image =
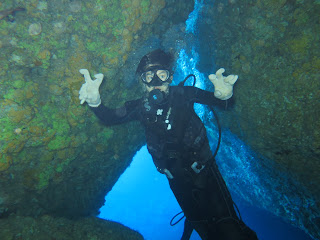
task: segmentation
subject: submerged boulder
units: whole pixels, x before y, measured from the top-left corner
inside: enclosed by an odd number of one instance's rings
[[[318,1],[297,1],[293,0],[281,1],[268,0],[264,1],[227,1],[219,0],[214,2],[215,7],[206,9],[201,28],[202,36],[202,47],[200,67],[208,65],[208,60],[215,64],[217,68],[224,67],[227,73],[240,75],[234,89],[233,106],[223,113],[222,122],[223,126],[229,129],[245,142],[259,155],[273,162],[275,174],[280,169],[300,184],[301,189],[296,191],[298,199],[291,201],[297,203],[297,207],[304,204],[304,199],[309,197],[313,205],[308,207],[308,213],[301,209],[305,219],[296,224],[303,225],[315,237],[320,238],[320,210],[320,161],[320,83],[319,79],[320,61],[319,30],[320,26],[319,17],[320,5]],[[283,212],[283,217],[291,218],[290,213]],[[291,191],[291,185],[282,187]],[[309,196],[302,196],[306,191]],[[214,4],[210,0],[207,4]],[[265,169],[260,169],[262,174]]]
[[[63,218],[57,218],[47,215],[36,218],[11,215],[10,217],[4,219],[0,219],[0,238],[4,240],[15,239],[67,239],[71,239],[86,240],[91,239],[102,240],[106,239],[111,240],[140,240],[144,239],[142,235],[118,223],[104,220],[94,217],[85,217],[74,220]]]
[[[105,75],[105,80],[100,89],[103,102],[111,108],[117,107],[125,102],[142,96],[141,86],[136,83],[134,72],[135,65],[142,56],[150,50],[150,45],[145,45],[150,38],[158,39],[173,25],[184,22],[193,8],[194,1],[148,0],[122,1],[35,1],[27,0],[20,4],[27,10],[15,15],[14,21],[8,21],[4,18],[0,19],[0,66],[0,122],[1,126],[0,143],[0,218],[5,225],[7,221],[27,221],[27,226],[36,225],[43,220],[32,218],[47,215],[69,217],[90,216],[98,214],[99,208],[103,205],[105,196],[129,164],[134,154],[145,142],[143,130],[138,123],[131,123],[119,126],[107,127],[102,125],[87,106],[79,105],[78,92],[84,80],[78,69],[87,68],[94,74],[100,72]],[[0,12],[13,8],[12,2],[6,1],[0,4]],[[110,236],[102,239],[124,239]],[[8,231],[15,230],[8,227]]]

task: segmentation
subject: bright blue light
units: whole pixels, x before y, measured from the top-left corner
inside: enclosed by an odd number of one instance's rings
[[[199,0],[195,0],[195,3],[193,12],[191,13],[190,14],[186,22],[186,31],[187,33],[191,33],[195,34],[197,19],[198,21],[199,13],[200,11],[203,6],[203,0],[197,1]]]
[[[105,198],[105,204],[100,210],[100,214],[98,217],[122,223],[124,225],[141,233],[146,240],[180,239],[183,231],[183,221],[172,227],[169,224],[172,217],[181,210],[173,194],[170,189],[166,176],[159,173],[154,166],[151,156],[144,145],[135,155],[131,164],[119,179],[112,189]],[[194,240],[200,239],[195,232],[191,239]]]
[[[177,72],[175,73],[174,80],[179,80],[173,82],[173,85],[178,85],[180,81],[182,81],[186,76],[190,74],[194,74],[196,77],[196,82],[195,86],[199,88],[204,89],[205,87],[204,81],[206,76],[197,70],[196,65],[199,60],[199,56],[195,49],[193,47],[191,50],[191,55],[189,56],[184,48],[179,52],[179,57],[177,61]],[[199,104],[195,104],[194,108],[196,112],[201,119],[203,118],[205,111],[205,109],[203,105]],[[185,85],[188,86],[192,86],[193,84],[194,79],[190,78],[186,83]]]

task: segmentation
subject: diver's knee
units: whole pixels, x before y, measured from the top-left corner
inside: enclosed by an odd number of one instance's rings
[[[217,225],[216,226],[216,233],[219,238],[217,239],[230,240],[258,240],[256,233],[247,226],[246,226],[244,222],[238,220],[236,219],[230,218],[215,224]]]

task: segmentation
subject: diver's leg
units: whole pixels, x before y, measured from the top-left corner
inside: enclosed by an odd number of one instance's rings
[[[207,223],[205,213],[206,211],[207,197],[202,195],[208,194],[202,190],[205,183],[201,183],[206,181],[206,177],[201,177],[200,181],[195,179],[198,179],[199,175],[188,171],[184,171],[185,174],[181,174],[178,179],[177,177],[169,181],[169,185],[186,217],[186,221],[185,224],[191,224],[193,229],[197,231],[202,240],[208,240],[209,225]],[[203,201],[206,202],[204,205]]]
[[[212,212],[215,217],[211,223],[208,224],[212,226],[209,228],[208,239],[235,240],[258,240],[256,233],[247,226],[238,216],[234,208],[234,203],[225,183],[218,169],[217,165],[213,162],[209,169],[209,175],[206,177],[209,179],[208,184],[206,187],[206,191],[211,192],[210,201],[208,202],[207,209],[214,208],[209,212]]]
[[[212,240],[216,239],[223,240],[257,240],[256,234],[240,220],[234,208],[234,203],[223,179],[218,169],[217,165],[213,162],[211,166],[203,170],[196,179],[192,191],[193,196],[192,198],[199,213],[196,219],[204,219],[208,221],[197,221],[193,222],[194,228],[199,234],[204,239]]]
[[[239,219],[234,209],[232,198],[220,173],[216,165],[208,166],[198,174],[196,174],[191,171],[186,171],[178,177],[168,181],[175,196],[187,219],[192,223],[193,227],[198,233],[203,240],[245,240],[258,239],[256,238],[249,238],[247,233],[254,232],[243,223]],[[223,219],[228,219],[229,217],[233,221],[220,221]]]
[[[237,221],[234,219],[229,218],[224,220],[217,223],[216,222],[214,228],[215,226],[216,231],[213,236],[209,236],[211,237],[208,239],[212,239],[231,240],[258,240],[256,233],[248,227],[241,221]]]
[[[184,224],[184,229],[183,234],[181,238],[181,240],[189,240],[193,230],[193,227],[191,222],[189,222],[186,218]]]

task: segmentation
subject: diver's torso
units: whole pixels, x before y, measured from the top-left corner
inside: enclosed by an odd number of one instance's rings
[[[167,163],[168,165],[167,159],[178,158],[186,158],[192,160],[191,158],[200,151],[204,145],[208,145],[208,141],[206,136],[206,132],[203,124],[199,118],[195,113],[193,107],[193,102],[191,102],[185,97],[182,87],[170,87],[170,92],[161,104],[152,104],[147,98],[143,102],[141,120],[145,128],[148,149],[153,158],[155,165],[159,168],[168,168]]]

